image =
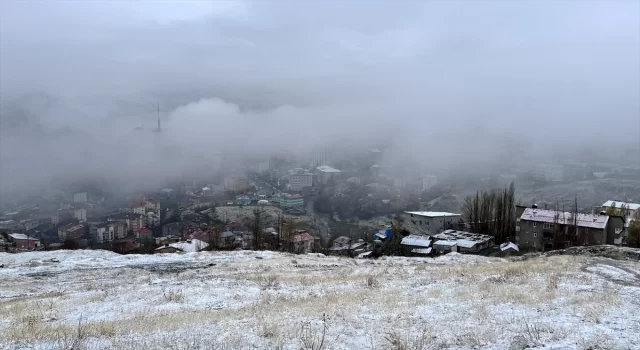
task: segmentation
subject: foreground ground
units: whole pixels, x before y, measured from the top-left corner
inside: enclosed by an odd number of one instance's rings
[[[551,349],[640,349],[640,263],[589,257],[555,256],[512,262],[501,259],[452,254],[434,259],[389,258],[376,260],[358,260],[309,255],[293,255],[268,252],[220,252],[167,255],[119,255],[103,251],[58,251],[18,254],[0,253],[0,349],[77,349],[413,349],[522,349],[528,347]]]

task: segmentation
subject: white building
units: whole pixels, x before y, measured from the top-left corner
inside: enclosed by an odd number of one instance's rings
[[[87,210],[84,208],[74,209],[74,218],[80,221],[86,221],[87,219]]]
[[[95,239],[96,243],[100,243],[109,242],[113,241],[115,238],[115,228],[112,229],[111,225],[107,224],[102,224],[97,227],[95,233]]]
[[[289,190],[294,191],[302,191],[303,188],[308,187],[312,187],[313,183],[313,174],[308,172],[300,172],[289,175]]]
[[[87,198],[87,192],[76,192],[78,193],[74,193],[73,198],[74,203],[86,203],[88,199]]]
[[[446,212],[433,212],[427,211],[425,212],[404,212],[403,216],[405,220],[411,223],[426,233],[432,233],[441,232],[453,227],[461,220],[461,214],[458,214]]]
[[[322,165],[317,167],[316,168],[318,175],[318,181],[321,183],[325,184],[336,175],[341,173],[341,171],[330,166],[326,165]]]
[[[636,203],[632,203],[620,201],[615,201],[609,200],[602,204],[602,210],[606,211],[611,205],[615,203],[615,207],[619,209],[624,205],[626,209],[625,217],[628,218],[636,219],[640,220],[640,204]]]
[[[426,175],[422,177],[422,191],[424,191],[428,190],[434,186],[438,184],[438,179],[436,176],[432,175]]]

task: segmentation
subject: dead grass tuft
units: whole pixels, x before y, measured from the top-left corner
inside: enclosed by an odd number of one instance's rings
[[[375,275],[368,275],[366,278],[366,283],[367,287],[371,288],[375,288],[379,286],[379,283]]]
[[[276,289],[278,288],[280,284],[278,276],[274,274],[268,274],[268,275],[260,277],[260,285],[262,289]]]
[[[179,288],[165,288],[167,289],[163,289],[163,297],[165,301],[170,302],[183,302],[184,300],[183,290]]]

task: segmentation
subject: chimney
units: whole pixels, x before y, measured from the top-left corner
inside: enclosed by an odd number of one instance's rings
[[[534,203],[532,206],[533,209],[537,209],[538,207],[538,205]]]

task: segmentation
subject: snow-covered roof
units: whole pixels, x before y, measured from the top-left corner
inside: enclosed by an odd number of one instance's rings
[[[442,217],[457,216],[461,216],[461,214],[452,213],[448,212],[444,212],[424,211],[408,211],[404,213],[420,216],[429,217]]]
[[[401,242],[402,245],[417,246],[424,247],[428,247],[431,245],[431,241],[428,236],[410,235],[405,237],[404,237]]]
[[[191,239],[190,241],[186,241],[173,243],[169,244],[169,246],[174,248],[179,249],[185,252],[197,252],[202,250],[209,246],[209,244],[203,241],[196,239]]]
[[[640,209],[640,204],[636,203],[631,203],[620,201],[616,201],[609,200],[602,204],[603,207],[609,207],[615,202],[615,207],[617,208],[621,208],[623,204],[624,206],[631,210],[636,210]]]
[[[566,225],[570,225],[574,223],[573,214],[569,212],[531,208],[526,208],[520,218],[522,220],[547,223],[557,223]],[[605,215],[586,214],[578,213],[577,215],[576,222],[577,226],[591,228],[604,229],[608,222],[609,216]]]
[[[39,239],[31,237],[30,237],[24,234],[16,233],[12,233],[12,234],[7,235],[13,239],[18,240],[32,240],[36,241]]]
[[[504,250],[512,249],[516,251],[519,251],[519,247],[514,243],[510,242],[504,242],[506,243],[502,243],[500,246],[501,251],[506,251]]]
[[[386,234],[383,232],[377,232],[375,236],[381,239],[383,239],[383,240],[387,238]]]
[[[435,245],[444,246],[452,246],[457,245],[458,241],[452,241],[440,240],[435,242],[434,243],[434,247]]]
[[[350,247],[350,249],[354,250],[357,249],[364,247],[367,244],[364,242],[356,242],[358,243],[353,243]]]
[[[322,172],[333,173],[340,173],[341,171],[330,166],[326,165],[322,165],[315,168],[317,169],[317,170]]]
[[[411,253],[418,254],[431,254],[432,250],[432,248],[416,248],[411,250]]]

